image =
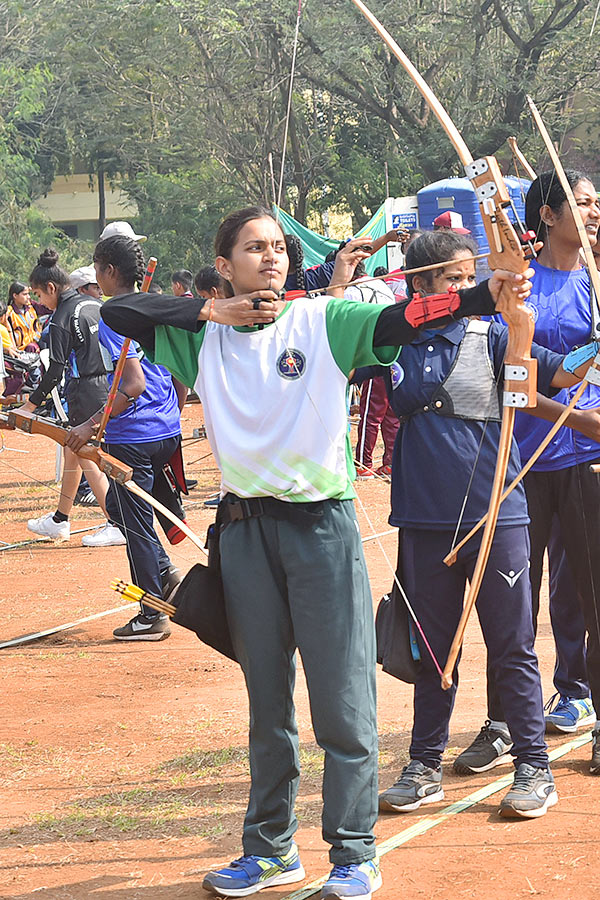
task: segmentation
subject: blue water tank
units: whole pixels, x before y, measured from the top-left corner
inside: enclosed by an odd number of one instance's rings
[[[462,216],[464,228],[469,229],[478,246],[480,254],[490,252],[474,189],[469,179],[456,177],[437,181],[421,189],[417,194],[420,227],[426,230],[433,230],[433,220],[446,210],[456,211]],[[531,183],[529,180],[508,176],[504,178],[518,216],[524,223],[524,198]],[[490,274],[483,259],[478,265],[478,280],[486,277]],[[509,208],[509,217],[515,225],[515,216]]]

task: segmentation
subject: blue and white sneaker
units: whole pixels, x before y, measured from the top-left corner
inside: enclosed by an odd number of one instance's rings
[[[242,897],[252,894],[270,886],[297,882],[305,879],[305,873],[300,860],[296,843],[290,849],[284,856],[267,858],[253,855],[243,856],[231,862],[229,866],[210,872],[205,876],[202,886],[205,891],[225,897]]]
[[[573,733],[579,729],[593,724],[596,720],[595,712],[590,698],[577,699],[562,695],[554,694],[544,708],[549,710],[545,717],[546,731],[555,731],[567,733]],[[554,707],[552,703],[559,697]]]
[[[362,863],[344,866],[335,865],[322,889],[320,897],[322,900],[370,900],[372,894],[382,886],[382,879],[379,867],[379,861],[377,857]]]

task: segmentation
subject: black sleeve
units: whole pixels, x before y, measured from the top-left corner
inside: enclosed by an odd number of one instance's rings
[[[30,395],[28,399],[36,406],[39,406],[52,390],[61,380],[64,370],[64,364],[54,360],[52,360],[39,385]]]
[[[138,341],[141,345],[150,349],[154,349],[154,328],[158,325],[168,325],[196,333],[205,325],[204,321],[198,321],[198,315],[206,302],[204,298],[179,297],[153,293],[133,293],[111,298],[103,304],[101,311],[102,318],[110,328],[120,334]]]
[[[412,327],[406,320],[406,309],[411,301],[407,300],[396,304],[385,307],[377,320],[373,340],[373,346],[396,346],[408,344],[418,336],[420,329]],[[495,305],[488,288],[487,279],[475,287],[459,290],[460,306],[453,318],[460,318],[473,315],[492,315],[496,313]],[[436,321],[440,325],[449,320],[448,316]]]
[[[386,367],[380,366],[368,366],[356,368],[348,383],[359,385],[366,381],[375,377],[383,375]]]

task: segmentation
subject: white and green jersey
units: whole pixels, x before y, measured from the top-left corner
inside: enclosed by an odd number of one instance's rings
[[[324,297],[288,303],[275,323],[259,328],[223,326],[209,321],[197,334],[162,325],[156,327],[154,361],[167,367],[181,381],[195,390],[202,401],[208,438],[222,474],[222,489],[246,498],[268,496],[294,502],[352,498],[355,473],[348,435],[346,397],[349,373],[356,367],[392,363],[398,355],[399,347],[373,347],[374,329],[384,307]]]

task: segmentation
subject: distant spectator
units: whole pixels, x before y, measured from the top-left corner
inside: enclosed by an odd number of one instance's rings
[[[2,352],[6,396],[20,393],[25,389],[33,389],[40,379],[41,375],[38,354],[29,352],[20,352],[17,348],[6,320],[7,304],[0,300],[0,348]]]
[[[190,271],[181,269],[174,272],[171,277],[172,289],[172,293],[176,296],[193,298],[192,288],[193,282],[193,276]]]
[[[387,283],[394,294],[396,302],[407,299],[407,292],[406,279],[403,273],[399,271],[393,279],[388,279]],[[424,232],[421,228],[417,228],[408,230],[408,237],[402,243],[402,252],[405,258],[408,249],[412,242]]]
[[[135,233],[131,225],[125,221],[116,221],[108,224],[104,229],[99,237],[99,241],[111,237],[118,235],[121,235],[141,243],[147,240],[147,235],[139,235]]]
[[[9,286],[8,298],[8,307],[6,315],[7,325],[11,331],[16,346],[19,351],[39,352],[39,340],[41,329],[37,314],[31,303],[29,287],[25,284],[20,282],[14,282]]]
[[[223,298],[226,296],[223,282],[215,266],[211,265],[199,270],[194,279],[194,285],[198,296],[210,300],[214,298]]]
[[[330,283],[335,263],[331,260],[308,269],[304,269],[304,254],[301,239],[296,235],[287,233],[285,238],[289,261],[288,275],[284,287],[286,291],[293,290],[305,290],[309,291],[327,287]]]
[[[71,285],[78,293],[98,299],[102,299],[102,292],[96,280],[96,274],[94,265],[81,267],[72,272],[70,276],[70,281]]]
[[[391,465],[395,438],[399,426],[399,422],[388,401],[386,389],[383,378],[379,376],[362,383],[359,407],[359,420],[355,458],[357,476],[360,480],[371,479],[377,475],[388,480],[391,478]],[[391,304],[395,302],[394,294],[383,280],[363,279],[359,278],[344,290],[344,299],[379,305]],[[384,453],[382,463],[377,469],[373,471],[373,454],[380,429],[384,444]],[[387,276],[387,269],[382,266],[376,269],[374,274]]]
[[[450,230],[457,234],[467,235],[472,234],[468,229],[464,228],[462,215],[454,210],[447,210],[433,220],[433,230]]]

